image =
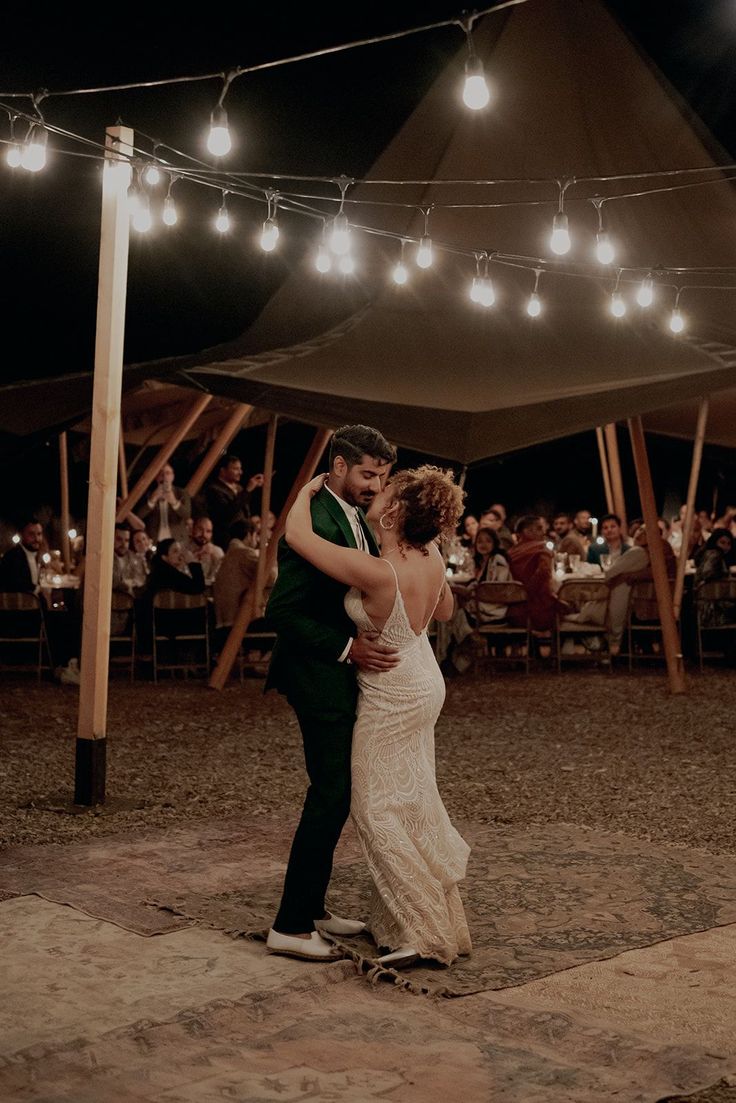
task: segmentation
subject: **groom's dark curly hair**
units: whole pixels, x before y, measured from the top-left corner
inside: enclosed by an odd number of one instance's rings
[[[359,464],[364,454],[383,463],[393,463],[396,459],[396,449],[383,436],[380,432],[370,427],[358,424],[344,426],[335,431],[330,446],[329,462],[331,468],[336,456],[341,456],[349,467]]]

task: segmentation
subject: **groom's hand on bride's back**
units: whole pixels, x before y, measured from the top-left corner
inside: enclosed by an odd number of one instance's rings
[[[396,666],[400,660],[396,649],[380,642],[378,633],[361,633],[354,640],[348,655],[349,660],[364,671],[377,672],[389,670]]]

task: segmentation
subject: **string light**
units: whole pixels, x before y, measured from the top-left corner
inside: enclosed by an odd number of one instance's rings
[[[207,141],[207,148],[212,156],[219,158],[227,155],[232,150],[232,142],[228,125],[227,112],[221,103],[212,112],[210,124],[210,129]]]
[[[472,281],[469,296],[472,301],[485,308],[489,308],[495,304],[496,299],[495,290],[491,279],[488,274],[488,268],[489,258],[487,253],[476,254],[476,275]],[[481,276],[481,262],[483,262],[483,273]]]
[[[48,131],[43,127],[38,125],[32,125],[21,152],[21,166],[32,173],[42,170],[46,166],[47,154]]]
[[[402,238],[401,243],[401,250],[399,259],[392,271],[392,278],[395,284],[399,286],[403,286],[408,282],[409,274],[408,269],[404,262],[404,253],[406,240]]]
[[[18,545],[21,541],[21,536],[17,533],[15,533],[12,537],[12,542],[14,545]]]
[[[567,254],[571,248],[571,240],[569,232],[568,218],[564,211],[564,194],[571,181],[567,181],[563,187],[560,183],[559,204],[558,212],[555,214],[549,244],[551,251],[560,256]]]
[[[473,17],[471,15],[462,25],[465,31],[469,54],[465,64],[465,77],[462,97],[465,104],[471,110],[481,110],[487,106],[490,100],[490,95],[482,63],[475,52],[472,36]]]
[[[647,276],[642,281],[637,291],[636,300],[639,306],[643,308],[647,308],[652,305],[654,297],[653,281],[651,276]]]
[[[611,296],[609,307],[611,313],[614,317],[619,318],[623,317],[626,313],[626,304],[619,290],[619,285],[621,277],[621,270],[619,270],[615,286]]]
[[[541,314],[542,308],[542,304],[538,294],[538,287],[542,269],[535,269],[535,279],[534,288],[527,303],[526,311],[530,318],[536,318]]]
[[[338,267],[341,273],[345,275],[350,275],[354,273],[355,269],[355,261],[351,253],[348,253],[341,256],[338,262]]]
[[[276,247],[280,234],[279,228],[276,219],[276,214],[278,203],[278,194],[267,192],[266,196],[268,204],[268,215],[263,224],[260,240],[260,245],[263,250],[267,252],[273,251]]]
[[[595,255],[598,262],[603,265],[608,265],[612,264],[615,258],[615,249],[610,239],[609,235],[603,228],[602,215],[602,211],[604,200],[593,200],[593,203],[596,208],[598,216],[598,230],[596,236],[596,240]]]
[[[150,206],[150,202],[148,196],[138,188],[137,190],[137,200],[134,205],[131,220],[133,228],[140,233],[148,232],[152,228],[153,221]]]
[[[324,274],[328,273],[332,267],[332,259],[325,243],[326,231],[326,222],[323,222],[322,238],[319,244],[314,263],[316,269],[319,273]]]
[[[672,333],[678,335],[683,332],[686,324],[679,308],[679,302],[682,289],[678,288],[673,309],[669,321],[669,327]]]
[[[417,266],[423,269],[428,269],[433,263],[434,258],[433,254],[432,241],[429,232],[428,222],[431,208],[423,209],[425,222],[423,235],[421,236],[415,258]]]
[[[12,142],[8,147],[6,151],[6,162],[9,167],[13,169],[21,166],[22,161],[22,157],[20,145],[16,142]]]
[[[329,246],[332,252],[339,256],[345,255],[349,252],[351,245],[351,238],[350,229],[347,216],[342,210],[333,219],[331,232],[329,240]]]
[[[146,167],[144,174],[144,179],[146,184],[152,187],[157,186],[161,180],[161,173],[156,164],[152,163]]]
[[[226,192],[223,192],[222,203],[218,211],[214,224],[217,231],[223,234],[228,232],[231,225],[230,218],[226,203]]]

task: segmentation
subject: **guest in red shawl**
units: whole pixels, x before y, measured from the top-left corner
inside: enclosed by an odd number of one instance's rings
[[[546,545],[546,526],[543,520],[536,516],[525,516],[520,519],[515,528],[517,543],[506,553],[513,579],[524,584],[528,597],[528,611],[532,630],[539,634],[549,634],[554,626],[556,609],[561,605],[553,589],[553,553]],[[510,623],[525,624],[527,605],[509,607],[508,618]]]

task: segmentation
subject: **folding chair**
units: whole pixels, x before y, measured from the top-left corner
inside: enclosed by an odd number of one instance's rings
[[[158,670],[204,671],[208,675],[210,667],[210,648],[208,602],[206,594],[185,594],[170,590],[161,590],[153,596],[153,666],[154,682],[158,681]],[[195,658],[181,659],[178,646],[182,643],[203,643],[203,662]],[[170,647],[172,662],[161,662],[159,652],[161,643]]]
[[[522,625],[510,624],[506,618],[496,621],[484,620],[483,606],[522,606],[529,600],[523,583],[512,581],[507,582],[482,582],[475,587],[466,604],[466,611],[476,624],[473,633],[474,640],[483,642],[487,653],[482,658],[491,666],[500,663],[522,663],[528,675],[530,667],[531,633],[528,611]],[[506,645],[521,647],[523,652],[515,655],[505,653]],[[504,654],[492,653],[492,648],[503,644]],[[478,666],[477,658],[473,665]]]
[[[662,646],[662,629],[654,582],[639,582],[632,584],[627,622],[627,632],[629,671],[633,670],[634,662],[664,661],[664,650]],[[659,646],[648,653],[636,652],[636,639],[649,641]],[[673,588],[672,581],[669,587]]]
[[[604,662],[611,671],[609,644],[609,612],[610,590],[606,582],[599,580],[564,580],[558,592],[558,598],[572,607],[572,611],[578,614],[582,612],[588,603],[596,603],[597,618],[585,620],[570,620],[570,611],[564,612],[558,610],[556,614],[556,636],[557,670],[561,674],[563,661],[575,663],[588,661],[592,659],[599,665]],[[582,654],[563,654],[563,644],[566,639],[572,640],[576,636],[591,637],[599,640],[599,650],[587,650]],[[593,610],[587,609],[587,613],[592,614]]]
[[[0,645],[7,645],[7,649],[16,649],[18,645],[26,646],[31,645],[36,648],[36,662],[32,664],[11,663],[1,662],[4,668],[15,671],[27,671],[36,670],[38,683],[42,674],[44,653],[47,659],[47,669],[51,669],[51,660],[42,608],[39,597],[34,594],[22,592],[0,592]]]
[[[700,672],[704,671],[703,663],[705,658],[723,657],[724,651],[705,650],[703,637],[707,633],[713,643],[720,636],[733,649],[736,644],[736,578],[705,582],[694,591],[694,598],[696,613],[697,648]]]
[[[110,663],[129,664],[130,680],[134,680],[135,672],[136,637],[135,604],[132,596],[123,593],[113,592],[111,607]],[[117,655],[113,655],[113,645],[127,645],[127,652]]]

